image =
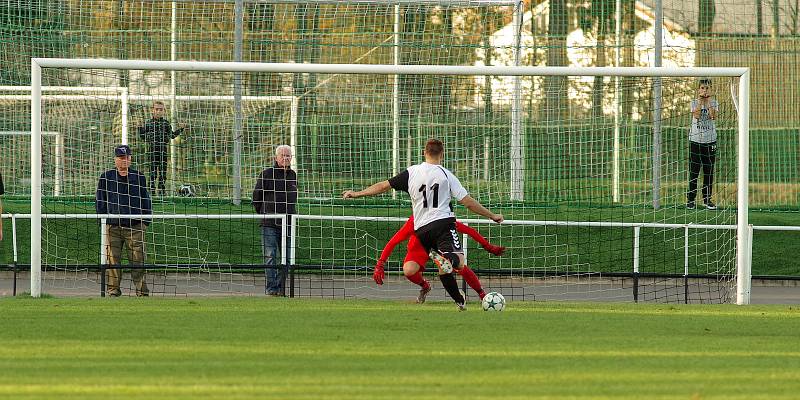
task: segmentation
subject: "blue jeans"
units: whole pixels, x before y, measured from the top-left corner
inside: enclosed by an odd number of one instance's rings
[[[281,254],[281,246],[282,240],[280,227],[261,226],[262,236],[262,253],[264,265],[268,267],[275,267],[279,265]],[[266,289],[267,294],[280,294],[284,293],[284,282],[285,278],[283,272],[283,268],[265,268],[267,286]],[[287,239],[287,250],[291,245],[291,240],[289,236]]]

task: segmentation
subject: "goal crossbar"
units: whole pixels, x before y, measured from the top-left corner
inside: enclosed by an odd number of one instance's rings
[[[632,77],[741,77],[749,72],[749,68],[737,67],[718,68],[714,67],[545,67],[523,66],[469,66],[423,65],[355,64],[308,64],[284,63],[220,62],[176,61],[92,59],[38,58],[32,58],[32,65],[44,68],[76,68],[192,71],[237,72],[292,73],[363,74],[408,75],[478,75],[501,76],[609,76]]]
[[[736,304],[750,304],[750,243],[748,217],[749,115],[749,109],[750,68],[682,67],[561,67],[499,66],[384,65],[344,64],[314,64],[223,62],[129,60],[94,59],[31,58],[31,171],[32,177],[31,192],[31,267],[32,297],[40,296],[41,260],[41,159],[40,136],[41,130],[42,68],[80,68],[146,70],[290,73],[363,74],[404,75],[472,75],[495,76],[568,76],[673,77],[730,77],[739,79],[738,124],[737,197],[737,243],[736,247],[737,273]]]

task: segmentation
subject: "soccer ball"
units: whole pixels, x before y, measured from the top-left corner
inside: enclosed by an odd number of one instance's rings
[[[193,197],[195,196],[195,192],[193,186],[190,184],[182,184],[178,190],[178,195],[182,197]]]
[[[500,311],[504,310],[506,303],[505,299],[503,295],[497,292],[491,292],[486,294],[482,301],[482,307],[484,311]]]

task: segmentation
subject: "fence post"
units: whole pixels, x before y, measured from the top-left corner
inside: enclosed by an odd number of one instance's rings
[[[106,281],[106,269],[105,264],[101,264],[100,267],[100,288],[101,292],[100,295],[101,297],[105,297],[106,289],[105,291]]]
[[[16,221],[16,217],[13,213],[11,216],[12,230],[12,238],[13,260],[12,264],[13,268],[13,284],[12,295],[16,297],[17,281],[17,273],[18,253],[17,244]]]
[[[687,224],[684,228],[685,237],[684,240],[684,300],[685,304],[688,304],[688,282],[689,260],[689,228]]]
[[[639,278],[639,249],[640,227],[635,225],[634,230],[634,237],[633,260],[633,293],[634,301],[638,304]]]

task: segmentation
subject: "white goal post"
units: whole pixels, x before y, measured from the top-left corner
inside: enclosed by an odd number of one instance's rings
[[[588,67],[456,66],[409,65],[316,64],[219,62],[122,60],[34,58],[31,65],[31,156],[32,172],[31,215],[31,294],[35,297],[40,296],[42,207],[41,184],[41,128],[42,68],[137,69],[142,70],[291,73],[366,74],[399,75],[409,74],[420,75],[516,76],[589,76],[626,77],[731,77],[739,78],[737,177],[736,201],[737,207],[736,264],[736,304],[748,304],[750,297],[750,267],[748,213],[749,108],[750,68],[687,68],[665,67],[650,68],[638,67]],[[524,186],[524,165],[521,161],[521,141],[512,139],[507,150],[511,160],[511,190]]]

